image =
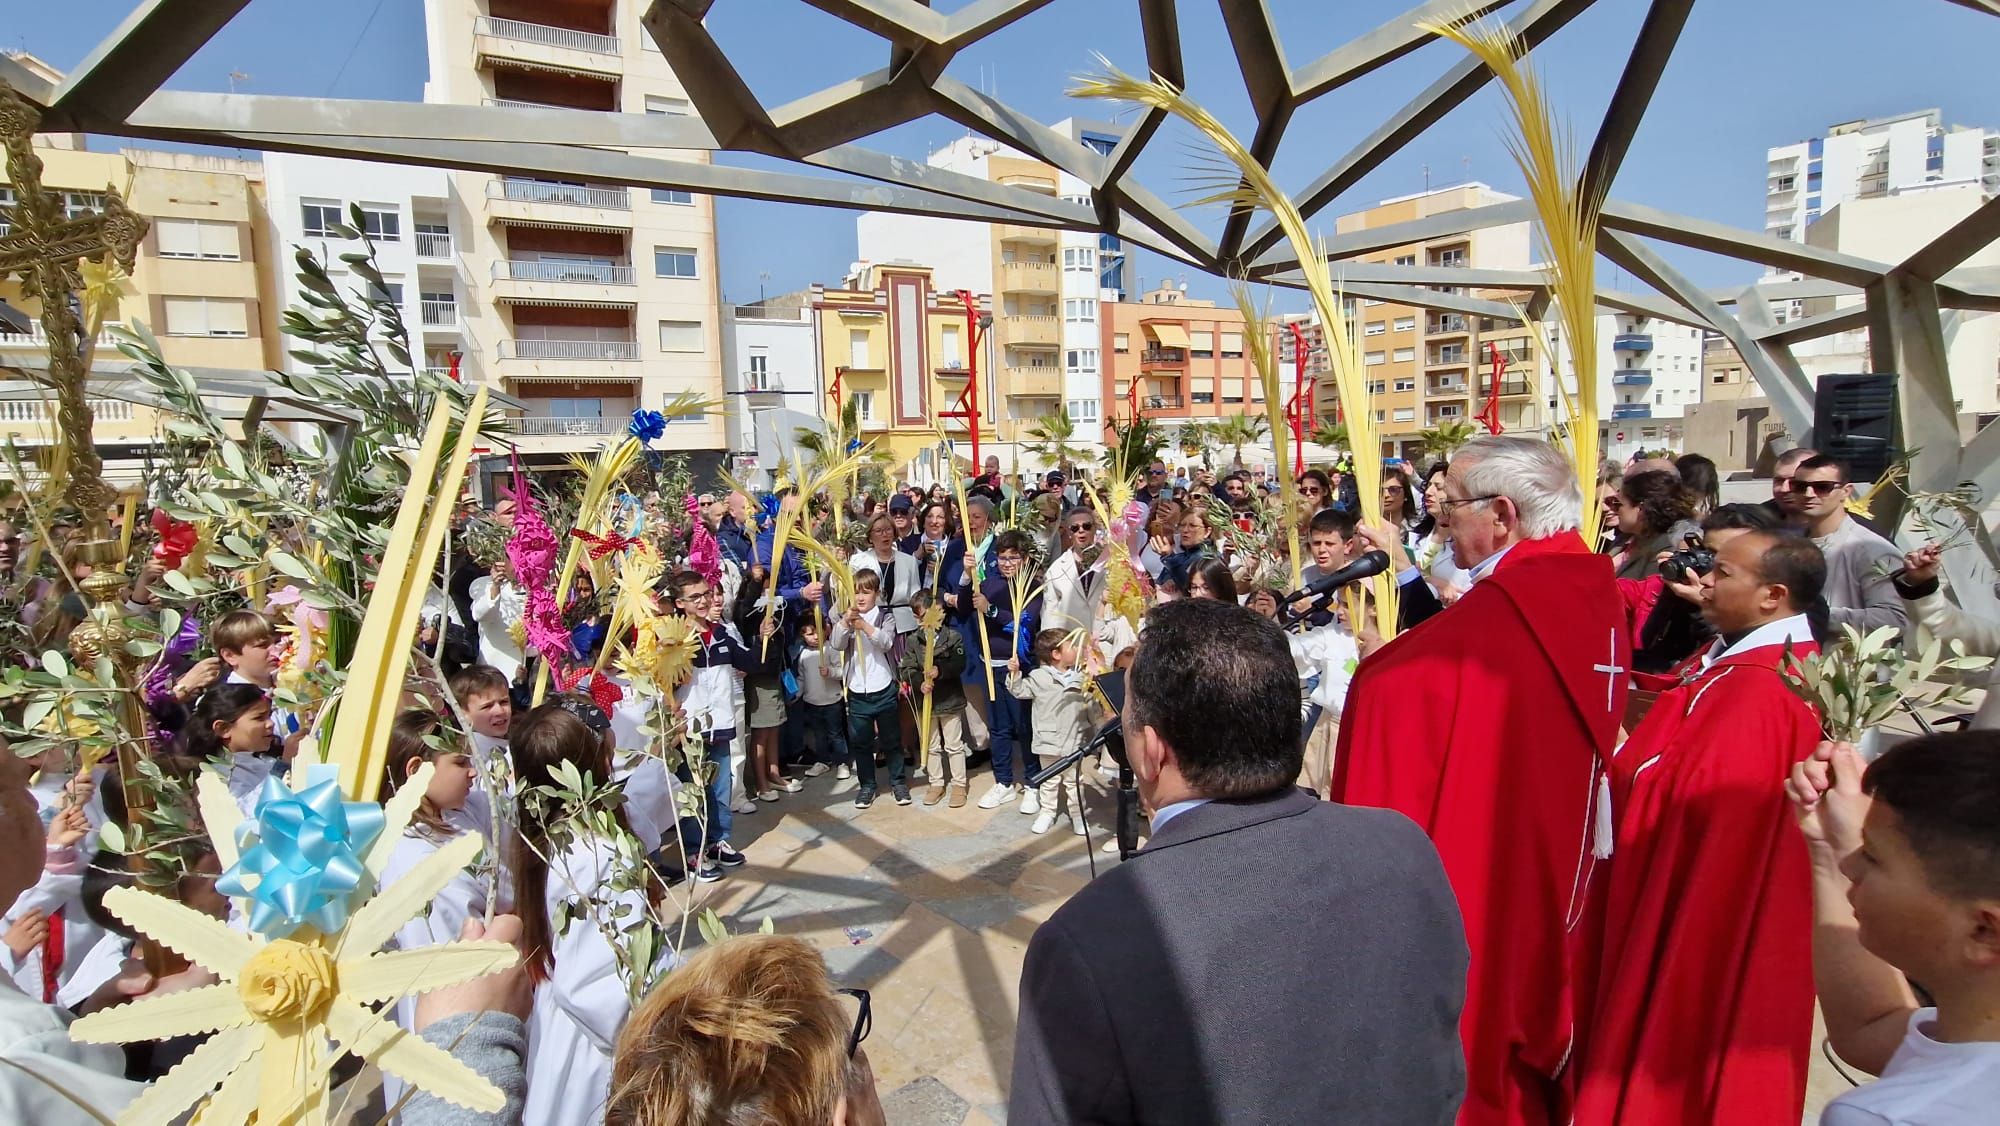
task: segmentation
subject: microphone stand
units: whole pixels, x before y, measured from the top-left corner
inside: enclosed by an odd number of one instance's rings
[[[1116,835],[1121,863],[1137,853],[1139,799],[1135,778],[1123,754],[1113,750],[1113,757],[1118,769],[1116,796]],[[1029,773],[1025,785],[1035,789],[1049,778],[1058,777],[1066,770],[1075,771],[1080,795],[1082,762],[1093,751],[1107,748],[1111,739],[1123,740],[1121,727],[1115,720],[1104,725],[1095,736],[1047,765]],[[1096,877],[1095,848],[1091,843],[1087,818],[1085,839],[1092,876]]]

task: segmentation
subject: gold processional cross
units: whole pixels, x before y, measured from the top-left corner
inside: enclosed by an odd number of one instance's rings
[[[7,173],[16,193],[10,232],[0,237],[0,280],[12,275],[20,277],[25,295],[38,301],[49,356],[48,381],[57,398],[57,429],[67,454],[66,500],[78,511],[87,539],[103,539],[115,493],[103,480],[102,462],[93,443],[93,419],[87,400],[88,371],[83,352],[82,321],[70,301],[83,284],[79,263],[111,256],[129,274],[149,222],[127,208],[115,188],[106,186],[103,211],[68,219],[59,194],[42,187],[42,162],[31,145],[40,123],[41,111],[0,80],[0,143],[5,145]]]

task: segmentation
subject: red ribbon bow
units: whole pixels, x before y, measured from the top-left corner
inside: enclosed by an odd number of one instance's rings
[[[574,690],[587,677],[590,681],[587,691],[593,702],[608,715],[623,698],[623,693],[618,685],[591,669],[580,667],[569,671],[558,671],[556,675],[561,690],[566,693]]]
[[[177,570],[197,545],[198,531],[192,524],[176,520],[163,510],[155,508],[151,513],[150,522],[158,540],[152,551],[153,557],[161,562],[166,570]]]
[[[633,547],[641,542],[638,537],[627,537],[613,533],[608,536],[600,536],[582,529],[572,528],[568,534],[587,543],[587,553],[592,560],[600,560],[611,554]]]

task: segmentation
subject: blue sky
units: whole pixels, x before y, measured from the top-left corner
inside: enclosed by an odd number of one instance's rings
[[[1991,64],[2000,21],[1938,0],[1711,0],[1698,6],[1613,191],[1622,198],[1760,230],[1765,148],[1810,136],[1833,122],[1930,107],[1965,125],[2000,126],[2000,72]],[[246,93],[418,100],[426,73],[421,0],[256,0],[174,77],[172,88],[227,91],[232,71]],[[1079,103],[1062,95],[1072,76],[1094,68],[1099,53],[1128,70],[1143,66],[1135,6],[1122,0],[1056,0],[1047,7],[959,56],[948,72],[1041,119],[1111,115],[1112,107]],[[765,105],[775,105],[884,64],[885,45],[795,0],[717,0],[709,25]],[[798,205],[722,200],[718,205],[724,295],[735,300],[839,279],[855,254],[853,213]],[[1472,177],[1514,191],[1519,181],[1500,141],[1503,105],[1490,89],[1468,102],[1324,212],[1325,219],[1387,198]],[[1315,103],[1296,115],[1275,172],[1286,186],[1302,185],[1452,64],[1457,48],[1439,42]],[[1537,52],[1553,97],[1586,148],[1646,7],[1640,0],[1602,0]],[[62,69],[74,65],[131,10],[129,0],[0,0],[0,47],[28,50]],[[1247,136],[1251,115],[1215,3],[1184,0],[1179,11],[1191,93]],[[1415,0],[1268,0],[1295,67],[1408,9]],[[1184,203],[1190,193],[1178,167],[1193,139],[1186,130],[1169,130],[1137,168],[1143,180],[1169,202]],[[868,139],[869,146],[914,158],[963,134],[963,128],[934,117]],[[1703,285],[1750,281],[1757,267],[1692,252],[1675,252],[1672,260]],[[1145,282],[1184,277],[1197,295],[1219,296],[1222,285],[1168,260],[1142,252],[1137,269]],[[1204,228],[1219,228],[1219,211],[1192,216]],[[965,0],[935,0],[940,10],[960,7]]]

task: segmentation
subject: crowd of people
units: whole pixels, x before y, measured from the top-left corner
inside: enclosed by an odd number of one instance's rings
[[[1821,744],[1818,717],[1784,681],[1784,664],[1835,641],[1838,626],[1925,628],[2000,649],[2000,632],[1941,599],[1935,547],[1904,554],[1850,513],[1847,467],[1807,449],[1781,457],[1765,504],[1722,503],[1714,465],[1698,455],[1609,466],[1597,478],[1605,539],[1582,541],[1583,490],[1561,452],[1537,440],[1483,436],[1433,465],[1385,465],[1377,523],[1363,520],[1353,473],[1307,468],[1286,492],[1268,469],[1143,466],[1129,483],[1060,470],[1009,481],[992,458],[968,481],[831,495],[702,493],[684,526],[660,517],[678,498],[632,498],[668,563],[648,597],[697,639],[670,709],[704,750],[698,763],[666,766],[637,693],[558,689],[533,706],[542,659],[524,637],[531,593],[507,560],[513,500],[472,515],[437,574],[420,642],[440,657],[450,692],[411,695],[395,720],[385,791],[432,770],[388,880],[467,832],[496,844],[396,936],[409,949],[482,933],[519,942],[524,969],[403,1001],[399,1022],[478,1067],[511,1096],[501,1116],[477,1117],[417,1092],[399,1110],[404,1122],[880,1122],[865,1053],[869,997],[835,989],[808,945],[750,935],[658,958],[675,969],[634,1006],[610,941],[588,914],[646,911],[665,886],[721,881],[745,862],[734,827],[806,800],[1015,811],[1031,833],[1088,833],[1120,768],[1110,755],[1031,785],[1040,767],[1090,741],[1121,695],[1124,748],[1151,839],[1037,931],[1024,975],[1011,1098],[1017,1122],[1797,1122],[1802,1111],[1816,994],[1840,1055],[1885,1079],[1836,1102],[1826,1122],[1974,1122],[2000,1070],[2000,744],[1978,732],[1899,745],[1868,766],[1850,747]],[[126,813],[110,768],[77,774],[58,747],[32,760],[0,754],[7,834],[0,1054],[111,1110],[189,1049],[171,1042],[126,1062],[61,1037],[65,1017],[202,981],[135,966],[132,934],[96,902],[119,861],[99,836]],[[243,608],[163,657],[143,692],[164,775],[220,771],[246,814],[296,752],[306,726],[275,693],[285,640],[270,616]],[[559,810],[524,799],[579,775],[617,780],[623,800],[589,832],[558,831]],[[560,612],[578,668],[618,646],[609,598],[583,577]],[[1366,594],[1330,582],[1377,551],[1396,591],[1395,637],[1383,638]],[[60,1101],[43,1083],[0,1074],[0,1105],[24,1122]],[[193,859],[178,894],[226,918],[213,853]],[[0,524],[0,582],[15,590],[16,530]],[[125,592],[134,613],[159,604],[155,568]],[[651,874],[637,884],[615,873],[634,841]],[[44,623],[75,608],[30,596]]]

